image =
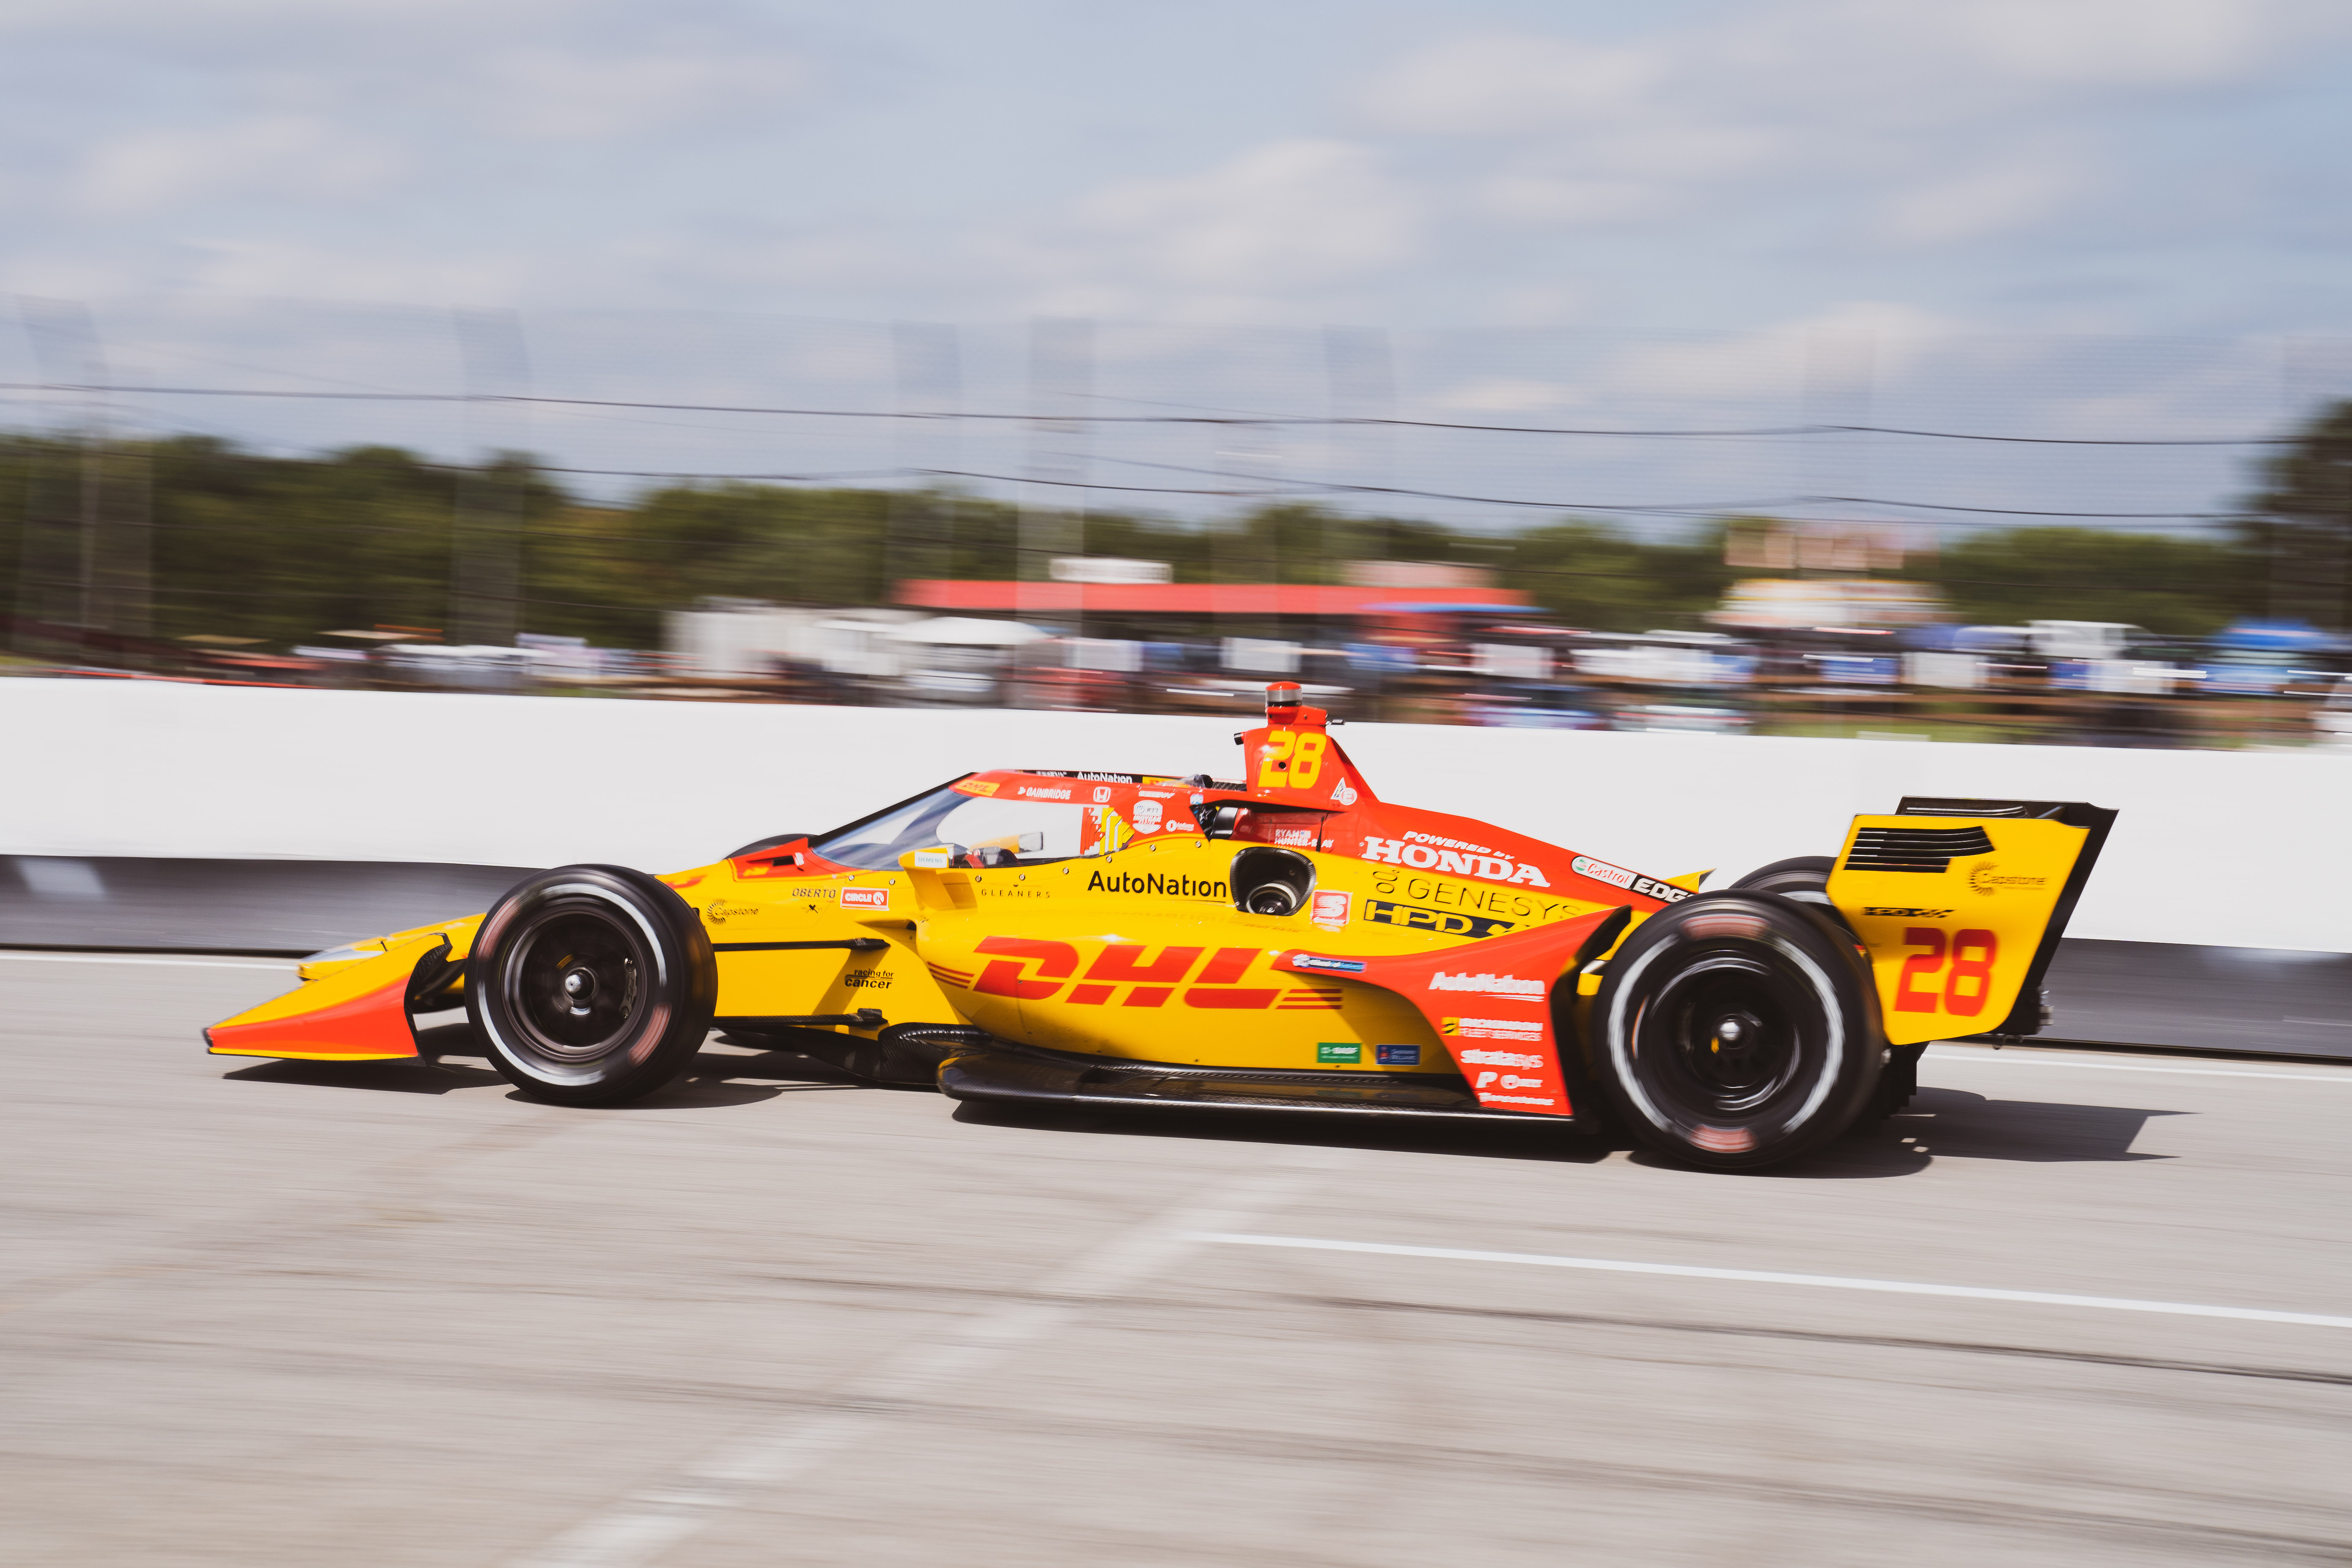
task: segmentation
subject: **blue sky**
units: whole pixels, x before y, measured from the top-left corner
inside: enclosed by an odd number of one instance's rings
[[[1751,329],[1871,310],[1965,328],[2188,334],[2337,331],[2350,327],[2352,8],[2285,0],[1764,0],[1742,5],[1237,5],[611,3],[574,0],[16,0],[0,19],[2,276],[16,291],[87,297],[179,290],[497,305],[710,309],[856,318],[1008,319],[1043,311],[1157,321]]]
[[[1902,416],[2084,434],[2266,434],[2299,405],[2275,344],[2352,335],[2352,10],[2338,0],[1759,0],[1742,4],[760,4],[751,0],[14,0],[0,15],[0,291],[91,301],[113,359],[168,380],[268,374],[382,385],[453,383],[449,307],[523,310],[542,390],[887,399],[891,321],[964,323],[962,397],[1012,406],[1023,396],[1019,322],[1038,315],[1094,318],[1117,395],[1318,411],[1331,402],[1316,335],[1333,322],[1391,332],[1399,413],[1699,421]],[[1839,484],[1959,497],[2202,506],[2236,481],[2227,454],[2130,470],[1958,467],[1930,452],[1892,467],[1778,457],[1753,473],[1717,453],[1706,463],[1520,461],[1506,477],[1547,495],[1761,497]],[[622,449],[627,460],[826,467],[896,461],[890,445],[561,426],[543,420],[522,436],[562,455]],[[157,420],[301,443],[366,433],[278,411],[174,406]],[[1194,456],[1203,464],[1398,476],[1412,458],[1294,448]],[[1822,342],[1868,342],[1869,395],[1820,396]],[[375,412],[381,430],[432,447],[471,440]],[[2352,354],[2326,351],[2311,387],[2352,389]],[[1461,489],[1487,459],[1439,462]],[[847,335],[784,321],[877,323]]]

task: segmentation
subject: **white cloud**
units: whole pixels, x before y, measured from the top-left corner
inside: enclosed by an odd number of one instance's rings
[[[1429,399],[1431,405],[1443,409],[1486,413],[1522,413],[1580,405],[1590,400],[1582,391],[1559,383],[1515,376],[1489,376],[1464,383],[1439,392]]]
[[[1670,55],[1657,48],[1606,47],[1546,37],[1488,33],[1462,37],[1406,59],[1376,78],[1360,96],[1369,114],[1384,125],[1403,131],[1463,135],[1507,134],[1564,123],[1620,119],[1641,107],[1671,73]]]
[[[1948,343],[1963,331],[1959,323],[1945,316],[1895,301],[1852,301],[1752,331],[1712,335],[1683,341],[1644,341],[1612,358],[1600,375],[1604,396],[1620,393],[1696,407],[1711,397],[1753,398],[1794,390],[1810,379],[1852,380],[1866,386],[1875,377],[1900,374],[1925,353]]]
[[[1478,207],[1492,215],[1516,222],[1554,226],[1596,226],[1634,221],[1658,216],[1674,205],[1671,194],[1654,184],[1628,179],[1581,179],[1507,170],[1478,182],[1472,194]]]
[[[1080,205],[1081,225],[1114,247],[1118,264],[1185,287],[1255,290],[1307,284],[1388,266],[1401,259],[1413,244],[1418,215],[1413,195],[1386,173],[1375,153],[1345,141],[1289,140],[1255,148],[1199,174],[1121,181],[1096,193]]]
[[[79,204],[99,214],[117,216],[223,200],[257,197],[299,204],[365,200],[402,175],[408,161],[399,143],[316,118],[273,114],[197,129],[167,129],[121,135],[100,143],[89,152],[76,190]]]
[[[732,52],[715,46],[709,49],[596,54],[574,51],[518,50],[473,66],[460,90],[476,118],[495,128],[535,138],[567,140],[638,133],[694,122],[736,119],[800,100],[812,75],[806,61],[794,55],[772,51]]]
[[[1942,34],[1969,47],[1992,67],[2019,76],[2065,84],[2182,85],[2231,80],[2254,68],[2327,21],[2316,7],[2259,0],[1975,0],[1969,4],[1889,8],[1886,15],[1926,21],[1929,39]]]
[[[1960,174],[1897,192],[1885,205],[1881,229],[1895,244],[1927,246],[1973,240],[2013,230],[2046,216],[2084,183],[2068,159],[2024,161]]]
[[[2352,34],[2352,12],[2320,0],[1767,0],[1605,42],[1536,33],[1471,32],[1440,41],[1373,74],[1352,101],[1367,124],[1451,156],[1440,199],[1490,221],[1561,230],[1622,229],[1704,218],[1720,229],[1748,216],[1805,208],[1853,245],[1926,249],[2018,232],[2067,215],[2069,195],[2100,186],[2099,145],[2083,137],[2054,160],[2045,148],[2051,124],[2084,121],[2151,93],[2235,89],[2324,36]]]
[[[232,237],[189,240],[179,286],[215,296],[471,306],[539,296],[550,268],[547,258],[474,250],[461,255],[435,254],[430,248],[310,244]]]

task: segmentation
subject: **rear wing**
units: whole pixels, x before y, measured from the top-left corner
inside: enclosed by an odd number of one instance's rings
[[[1887,1040],[1897,1045],[1982,1034],[2029,1036],[2041,1031],[2042,982],[2117,813],[2084,803],[1906,796],[1893,816],[1856,817],[1830,879],[1827,894],[1869,951]]]

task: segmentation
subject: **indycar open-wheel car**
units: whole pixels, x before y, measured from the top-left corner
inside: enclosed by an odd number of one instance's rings
[[[533,874],[488,911],[314,956],[298,990],[205,1031],[218,1054],[353,1060],[418,1055],[418,1022],[463,1010],[472,1044],[526,1094],[564,1104],[605,1104],[656,1091],[687,1067],[709,1033],[796,1051],[874,1081],[929,1084],[958,1099],[1018,1103],[1506,1121],[1596,1131],[1612,1122],[1648,1149],[1700,1166],[1751,1170],[1800,1156],[1908,1097],[1927,1040],[2038,1031],[2042,980],[2115,815],[2081,803],[1908,798],[1892,815],[1856,817],[1837,856],[1780,861],[1718,892],[1700,892],[1703,874],[1655,877],[1469,818],[1382,802],[1295,686],[1274,685],[1236,781],[1044,768],[972,773],[825,834],[772,836],[708,865],[658,878],[617,867],[575,866]]]

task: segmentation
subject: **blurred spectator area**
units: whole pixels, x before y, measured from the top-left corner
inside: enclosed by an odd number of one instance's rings
[[[1594,331],[1311,333],[1050,322],[992,329],[712,318],[429,312],[259,301],[205,316],[152,300],[53,310],[0,363],[16,410],[0,442],[0,669],[15,675],[770,701],[1226,711],[1273,674],[1305,680],[1341,713],[1427,722],[2166,745],[2346,745],[2346,629],[2352,591],[2352,356],[2325,343],[1927,337],[1868,331],[1664,337]],[[332,342],[338,382],[319,381],[318,345]]]

